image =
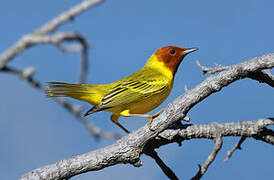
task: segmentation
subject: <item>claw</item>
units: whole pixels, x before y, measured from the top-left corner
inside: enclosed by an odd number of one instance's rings
[[[151,130],[151,126],[153,119],[159,116],[160,114],[164,109],[163,107],[161,110],[156,113],[152,115],[150,115],[148,125],[150,130]]]

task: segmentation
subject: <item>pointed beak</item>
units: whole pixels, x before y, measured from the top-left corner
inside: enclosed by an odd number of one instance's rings
[[[189,48],[185,50],[182,52],[182,55],[185,55],[193,52],[199,49],[197,48]]]

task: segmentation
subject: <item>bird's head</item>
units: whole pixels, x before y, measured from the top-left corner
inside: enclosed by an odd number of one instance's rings
[[[167,46],[157,50],[152,56],[150,59],[147,64],[151,64],[152,63],[155,65],[156,63],[160,63],[164,65],[165,67],[171,71],[173,75],[175,74],[181,62],[186,55],[199,49],[195,48],[185,48],[173,46]],[[153,62],[149,62],[150,61],[155,61]]]

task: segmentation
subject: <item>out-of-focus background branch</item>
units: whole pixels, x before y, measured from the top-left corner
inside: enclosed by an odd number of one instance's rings
[[[7,62],[12,60],[15,56],[19,54],[23,51],[29,46],[34,44],[43,43],[43,40],[38,40],[38,42],[34,43],[31,42],[37,40],[36,38],[42,37],[54,31],[60,26],[65,23],[73,19],[78,15],[86,10],[99,3],[103,1],[101,0],[85,0],[69,9],[70,10],[65,11],[59,15],[30,34],[25,35],[14,44],[1,54],[0,59],[0,67],[4,67]]]
[[[85,83],[88,69],[88,56],[87,52],[88,44],[86,40],[82,35],[78,33],[64,32],[59,32],[49,36],[49,34],[57,29],[61,25],[73,19],[78,15],[86,10],[99,3],[103,1],[99,0],[87,0],[83,1],[70,9],[62,13],[30,34],[25,35],[20,39],[12,46],[5,51],[0,55],[0,71],[4,72],[8,72],[19,75],[22,79],[26,79],[32,87],[37,88],[42,91],[43,94],[46,89],[43,84],[33,78],[35,72],[34,68],[23,70],[17,70],[9,67],[8,68],[6,64],[28,48],[32,46],[44,44],[52,44],[54,45],[64,52],[77,52],[81,53],[81,68],[78,83]],[[81,114],[82,109],[77,107],[70,103],[66,100],[61,98],[56,98],[57,103],[65,108],[84,124],[88,129],[91,134],[95,137],[101,137],[109,139],[118,139],[120,135],[116,134],[111,134],[103,131],[99,128],[95,126],[90,122],[85,119]],[[79,44],[72,45],[68,46],[63,44],[64,41],[74,42],[78,42]]]

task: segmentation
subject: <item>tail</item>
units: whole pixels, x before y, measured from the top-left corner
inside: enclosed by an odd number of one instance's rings
[[[93,105],[95,105],[99,104],[104,94],[105,89],[104,89],[103,85],[93,85],[79,84],[75,84],[56,82],[48,82],[48,88],[46,92],[46,93],[48,97],[69,97],[83,101],[85,101]]]

